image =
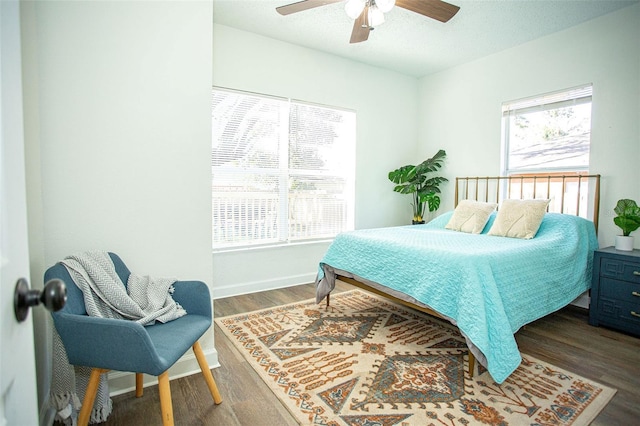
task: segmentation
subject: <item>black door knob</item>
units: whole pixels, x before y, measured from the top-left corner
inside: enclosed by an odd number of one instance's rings
[[[21,278],[17,281],[14,293],[14,310],[16,319],[20,322],[24,321],[27,317],[29,308],[41,304],[48,310],[52,312],[58,311],[65,305],[67,298],[66,287],[63,281],[58,279],[49,280],[45,285],[42,291],[36,290],[30,290],[28,282],[25,278]]]

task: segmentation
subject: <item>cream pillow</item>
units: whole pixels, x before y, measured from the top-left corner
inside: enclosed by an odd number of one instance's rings
[[[540,226],[546,212],[550,199],[535,199],[527,200],[509,199],[502,201],[495,220],[487,235],[492,235],[528,239],[534,238]]]
[[[461,200],[454,211],[454,213],[445,227],[447,229],[469,233],[478,234],[482,232],[491,214],[497,207],[497,203],[490,203],[467,200]]]

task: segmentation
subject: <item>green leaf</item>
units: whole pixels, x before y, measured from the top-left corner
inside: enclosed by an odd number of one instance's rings
[[[634,200],[626,199],[622,199],[618,201],[614,211],[618,216],[614,218],[614,223],[623,230],[623,236],[629,236],[630,233],[636,230],[640,227],[640,209]]]
[[[441,193],[439,186],[448,179],[438,176],[430,178],[429,173],[437,172],[442,166],[447,153],[443,150],[439,150],[434,156],[424,161],[416,166],[412,165],[406,165],[388,173],[388,179],[395,184],[393,191],[404,194],[413,194],[413,207],[414,217],[423,217],[425,208],[428,205],[430,211],[436,211],[440,204],[440,198],[434,194]]]
[[[614,211],[618,216],[626,216],[631,215],[640,216],[640,209],[634,200],[626,199],[622,199],[617,202],[616,208],[615,206]]]
[[[432,192],[422,195],[421,199],[427,203],[430,212],[432,212],[438,209],[440,205],[441,200],[440,197],[433,192]]]
[[[393,171],[389,172],[388,177],[393,183],[400,184],[410,182],[415,179],[416,171],[416,166],[411,165],[407,165],[397,169]]]
[[[614,222],[617,226],[621,228],[624,236],[629,236],[630,233],[636,230],[640,227],[640,218],[635,219],[627,217],[622,216],[614,217]]]

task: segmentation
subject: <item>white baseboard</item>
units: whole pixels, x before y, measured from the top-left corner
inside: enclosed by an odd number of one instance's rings
[[[212,289],[213,299],[217,299],[264,291],[290,287],[315,282],[316,274],[302,274],[300,275],[296,275],[274,279],[250,282],[246,283],[217,287],[217,286]]]
[[[108,375],[110,396],[115,396],[135,390],[135,374],[127,372],[111,371]],[[170,380],[190,375],[201,372],[193,351],[189,350],[186,354],[175,363],[169,370],[169,376]],[[218,354],[215,348],[207,349],[203,348],[204,355],[210,368],[215,368],[220,367],[218,358]],[[145,387],[158,384],[157,377],[144,374],[143,385]]]

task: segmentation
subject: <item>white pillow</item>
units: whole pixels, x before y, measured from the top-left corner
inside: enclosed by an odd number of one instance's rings
[[[487,235],[491,235],[528,239],[534,238],[540,226],[546,212],[550,199],[533,199],[527,200],[509,199],[502,201],[495,220]]]
[[[497,203],[490,203],[467,200],[461,200],[454,211],[449,221],[444,228],[457,231],[476,234],[481,233],[489,219],[490,215],[497,207]]]

